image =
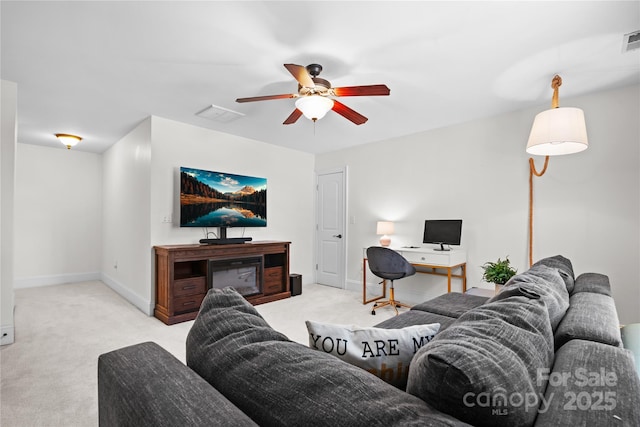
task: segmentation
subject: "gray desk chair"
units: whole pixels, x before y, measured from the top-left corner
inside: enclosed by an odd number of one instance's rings
[[[367,249],[367,257],[370,269],[373,274],[383,279],[391,281],[389,300],[377,302],[373,306],[371,314],[376,315],[375,310],[384,306],[391,305],[398,315],[397,307],[404,307],[411,308],[411,306],[399,302],[394,299],[394,280],[410,276],[416,273],[415,267],[408,262],[402,255],[386,247],[372,246]]]

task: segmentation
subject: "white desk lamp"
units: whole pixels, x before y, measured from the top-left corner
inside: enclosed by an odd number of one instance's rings
[[[389,246],[391,241],[389,235],[392,235],[394,232],[394,223],[389,221],[377,221],[377,230],[376,235],[383,235],[380,239],[380,244],[385,247]]]

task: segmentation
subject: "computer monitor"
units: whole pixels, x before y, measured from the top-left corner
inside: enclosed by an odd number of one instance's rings
[[[423,243],[434,244],[439,244],[440,248],[435,250],[447,251],[451,249],[443,247],[446,245],[460,245],[461,239],[462,219],[456,219],[454,220],[448,219],[446,220],[425,220],[423,239]]]

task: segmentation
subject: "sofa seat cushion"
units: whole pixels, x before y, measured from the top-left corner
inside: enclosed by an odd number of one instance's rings
[[[187,364],[259,425],[307,426],[366,425],[448,426],[463,425],[460,421],[432,409],[423,401],[400,390],[365,371],[333,356],[290,341],[282,334],[272,329],[253,307],[232,288],[222,290],[211,289],[206,296],[194,324],[187,337]]]
[[[409,326],[424,324],[439,323],[440,325],[440,331],[445,329],[454,322],[456,321],[456,318],[441,315],[418,310],[409,310],[397,316],[394,316],[374,326],[381,328],[394,329],[403,328]]]
[[[494,301],[502,299],[511,294],[514,288],[520,288],[516,292],[522,292],[531,295],[538,295],[545,305],[547,309],[552,328],[555,331],[566,312],[569,307],[569,295],[564,282],[557,268],[549,267],[540,263],[525,272],[514,276],[505,284],[500,292],[488,301]]]
[[[540,408],[536,424],[542,426],[556,425],[563,426],[640,426],[640,380],[634,369],[633,359],[628,350],[590,341],[572,340],[557,351],[552,371],[541,371],[541,378],[550,378],[543,402]]]
[[[536,262],[532,267],[542,265],[553,268],[557,269],[565,284],[567,290],[570,295],[573,291],[574,285],[576,280],[572,264],[570,260],[560,255],[556,255],[556,256],[544,258]]]
[[[457,318],[469,310],[485,303],[489,298],[477,295],[463,294],[456,292],[451,292],[439,296],[435,298],[412,307],[412,310],[418,310],[432,313],[450,317]]]
[[[573,339],[579,339],[593,341],[614,346],[622,346],[622,341],[619,326],[618,316],[613,299],[606,295],[587,292],[579,292],[570,297],[570,306],[555,333],[555,343],[556,349]]]
[[[335,356],[349,363],[364,369],[400,389],[405,391],[410,362],[416,352],[433,339],[440,327],[439,323],[429,324],[422,324],[396,329],[369,327],[361,327],[354,325],[340,325],[311,321],[305,321],[309,334],[309,347]]]
[[[596,293],[612,297],[609,277],[605,275],[597,273],[584,273],[576,278],[576,283],[572,294],[583,292],[587,292]]]
[[[546,308],[540,299],[530,299],[524,296],[511,297],[479,306],[462,315],[456,322],[440,333],[426,346],[418,351],[411,363],[407,387],[408,392],[423,399],[437,409],[477,426],[512,425],[526,426],[532,425],[536,417],[538,401],[522,400],[529,396],[541,396],[547,384],[536,382],[537,369],[549,368],[553,362],[553,338]]]

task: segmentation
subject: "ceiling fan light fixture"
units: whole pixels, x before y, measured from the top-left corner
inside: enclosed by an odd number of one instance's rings
[[[324,117],[328,111],[332,109],[334,105],[334,101],[331,99],[326,97],[315,95],[310,96],[305,96],[298,99],[295,103],[296,108],[301,111],[303,115],[314,122]]]
[[[66,149],[71,149],[71,147],[76,145],[76,144],[82,140],[82,138],[78,136],[74,135],[61,133],[54,134],[58,140],[68,148]]]

